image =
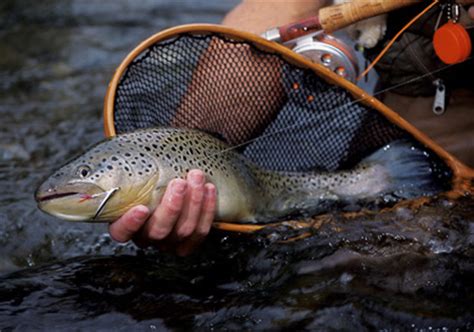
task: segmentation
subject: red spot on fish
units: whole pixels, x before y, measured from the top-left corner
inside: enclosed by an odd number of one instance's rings
[[[93,198],[93,196],[88,194],[80,194],[80,198],[79,203],[81,203],[85,201]]]

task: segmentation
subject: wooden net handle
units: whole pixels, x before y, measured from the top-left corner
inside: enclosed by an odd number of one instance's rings
[[[325,32],[332,32],[340,29],[357,22],[368,18],[387,13],[400,8],[420,3],[420,0],[356,0],[351,2],[322,8],[319,11],[319,18],[321,26]],[[459,0],[455,1],[461,5],[467,5],[474,4],[474,0]]]

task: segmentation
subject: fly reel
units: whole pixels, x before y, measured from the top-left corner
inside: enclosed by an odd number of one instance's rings
[[[285,44],[295,52],[309,58],[312,62],[320,64],[327,68],[338,75],[354,83],[359,74],[358,56],[351,46],[335,36],[322,33],[313,33],[288,42]]]

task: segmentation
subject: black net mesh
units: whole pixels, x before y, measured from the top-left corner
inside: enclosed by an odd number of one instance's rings
[[[378,112],[361,104],[343,88],[328,83],[310,70],[291,64],[279,55],[265,51],[246,41],[235,40],[226,36],[200,34],[183,34],[171,40],[155,44],[134,60],[122,78],[116,92],[114,119],[117,133],[155,126],[174,126],[196,128],[212,133],[232,145],[238,145],[241,152],[256,163],[268,169],[298,171],[313,169],[333,170],[352,166],[373,151],[394,140],[409,137],[408,133],[394,125]]]

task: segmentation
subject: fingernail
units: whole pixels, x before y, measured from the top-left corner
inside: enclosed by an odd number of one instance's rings
[[[148,216],[148,210],[147,208],[143,206],[140,206],[136,208],[133,214],[134,220],[136,222],[141,222],[147,218]]]
[[[178,195],[182,195],[185,193],[186,187],[186,182],[182,181],[173,181],[172,184],[172,193]]]
[[[195,185],[199,185],[203,183],[204,183],[204,176],[202,172],[198,171],[193,171],[193,170],[189,172],[189,180]]]

